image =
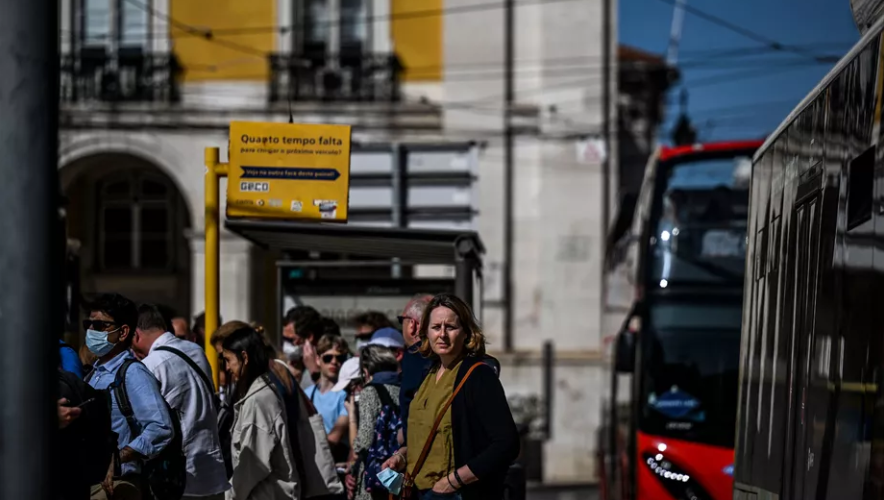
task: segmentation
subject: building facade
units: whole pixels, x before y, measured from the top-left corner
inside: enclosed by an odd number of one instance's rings
[[[351,124],[358,147],[352,162],[351,224],[473,228],[486,244],[482,319],[494,354],[502,360],[502,379],[509,394],[542,394],[541,347],[547,339],[554,341],[556,358],[550,439],[545,444],[544,481],[589,481],[595,476],[594,431],[599,414],[603,258],[602,185],[608,182],[617,201],[617,124],[615,119],[610,153],[601,148],[602,3],[567,0],[516,3],[516,103],[513,113],[517,135],[514,171],[514,313],[513,350],[503,352],[502,309],[503,204],[504,2],[500,0],[256,0],[249,2],[202,0],[61,0],[61,130],[59,164],[70,238],[80,241],[80,288],[85,295],[114,289],[137,300],[167,304],[185,315],[197,315],[204,307],[204,147],[219,147],[225,161],[228,122],[235,120]],[[260,320],[276,331],[279,322],[274,304],[277,256],[257,248],[231,234],[221,233],[221,315],[225,319]],[[408,222],[393,217],[391,175],[397,147],[403,145],[422,152],[407,163],[409,171],[424,169],[421,184],[408,188]],[[386,306],[349,297],[336,304],[340,310]],[[613,177],[602,178],[602,155],[611,154]],[[334,311],[336,302],[324,297],[322,307]],[[617,78],[613,78],[612,102],[617,103]],[[372,151],[391,151],[389,158],[371,155]],[[444,276],[449,269],[422,270]]]

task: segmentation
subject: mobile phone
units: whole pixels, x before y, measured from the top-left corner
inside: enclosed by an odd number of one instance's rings
[[[95,398],[90,398],[77,405],[76,408],[81,408],[90,403],[94,402],[95,400]]]

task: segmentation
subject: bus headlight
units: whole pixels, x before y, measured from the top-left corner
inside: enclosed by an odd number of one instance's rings
[[[677,500],[713,500],[712,496],[686,471],[669,459],[661,451],[657,453],[643,453],[644,463],[663,487]]]

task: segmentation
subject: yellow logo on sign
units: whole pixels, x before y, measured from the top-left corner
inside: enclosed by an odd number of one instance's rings
[[[351,127],[344,125],[321,125],[239,122],[230,124],[230,142],[227,199],[227,217],[280,218],[318,220],[333,222],[347,222],[348,209],[351,137]]]

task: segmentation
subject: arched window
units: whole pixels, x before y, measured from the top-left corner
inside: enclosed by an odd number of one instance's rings
[[[105,270],[161,270],[172,271],[174,266],[174,253],[176,246],[176,191],[169,181],[161,176],[142,172],[136,172],[127,174],[110,176],[99,184],[98,197],[98,244],[101,268]]]

